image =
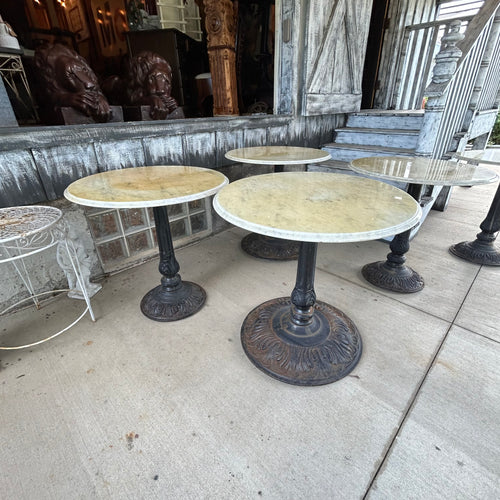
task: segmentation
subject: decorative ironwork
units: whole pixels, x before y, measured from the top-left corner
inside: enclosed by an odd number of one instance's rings
[[[362,276],[370,283],[381,288],[396,292],[405,293],[413,293],[422,290],[424,286],[424,280],[419,274],[407,265],[393,266],[387,261],[380,261],[365,265],[362,269]]]
[[[342,378],[353,370],[360,358],[362,350],[362,341],[356,326],[343,312],[326,303],[315,300],[314,279],[317,243],[301,242],[296,282],[291,298],[285,297],[270,300],[260,305],[250,312],[242,325],[241,334],[242,345],[249,359],[260,369],[269,375],[281,381],[296,385],[312,386],[327,384]]]
[[[31,121],[38,122],[38,115],[22,62],[20,55],[2,52],[0,48],[0,74],[4,82],[11,91],[19,104],[23,107],[30,117]],[[20,80],[20,86],[18,83]]]
[[[58,208],[43,206],[25,206],[23,207],[11,207],[0,209],[0,263],[2,262],[20,259],[51,247],[59,242],[61,237],[61,228],[57,226],[62,217],[62,213]]]
[[[414,293],[423,289],[424,285],[424,280],[417,272],[405,264],[406,259],[405,255],[408,251],[410,247],[410,239],[411,229],[394,236],[390,244],[391,251],[387,256],[387,260],[372,263],[365,265],[362,269],[362,274],[365,279],[372,284],[378,287],[392,291],[402,293]],[[423,185],[411,183],[408,187],[408,193],[418,202],[423,203],[422,195]]]
[[[162,275],[161,284],[148,292],[141,301],[141,310],[146,317],[158,321],[175,321],[193,315],[205,304],[206,294],[202,287],[194,283],[182,281],[178,272],[180,268],[175,256],[167,210],[166,206],[153,208],[160,258],[159,271]]]
[[[479,233],[476,240],[468,242],[465,241],[451,246],[449,250],[454,255],[470,262],[483,265],[492,266],[500,266],[500,253],[494,244],[495,239],[488,241],[481,241],[479,237],[483,233]]]
[[[182,281],[178,274],[175,278],[169,279],[162,278],[161,285],[148,292],[143,298],[141,302],[141,310],[145,316],[156,321],[162,321],[166,322],[179,320],[190,316],[194,314],[202,308],[206,300],[206,293],[203,288],[193,282]]]
[[[332,383],[342,378],[354,369],[361,355],[362,349],[361,337],[354,323],[342,312],[326,303],[318,301],[314,306],[314,314],[312,324],[305,326],[296,326],[291,319],[292,302],[287,296],[265,302],[250,312],[243,324],[241,331],[242,345],[249,359],[260,369],[269,375],[281,381],[296,385],[312,386]]]
[[[90,268],[83,258],[83,247],[71,240],[68,234],[69,229],[62,217],[62,211],[54,207],[37,205],[33,206],[11,207],[0,209],[0,263],[10,262],[13,266],[29,293],[29,297],[22,300],[0,312],[0,316],[6,314],[26,301],[31,299],[37,308],[41,307],[39,297],[62,291],[69,291],[68,296],[85,300],[86,308],[76,320],[58,332],[38,341],[18,346],[0,346],[0,350],[10,350],[31,347],[51,339],[66,331],[83,317],[88,312],[94,322],[95,318],[90,302],[90,294],[95,294],[102,286],[89,282]],[[28,270],[25,264],[24,258],[51,248],[57,245],[57,260],[68,280],[69,290],[54,290],[47,292],[36,293]]]
[[[285,261],[298,259],[301,242],[270,237],[254,233],[250,233],[242,239],[241,246],[244,251],[253,257],[271,260],[280,260]],[[274,165],[274,173],[282,173],[284,170],[284,165]]]
[[[296,260],[298,257],[300,244],[299,242],[269,237],[254,233],[250,233],[243,238],[241,242],[241,247],[245,252],[254,257],[272,260]]]
[[[362,274],[365,279],[372,284],[379,287],[396,292],[405,293],[413,293],[422,290],[424,286],[424,280],[418,273],[405,264],[406,259],[405,255],[410,246],[409,241],[411,229],[394,237],[390,244],[391,253],[387,254],[387,260],[372,263],[365,265],[362,269]]]
[[[488,213],[486,217],[480,225],[481,232],[477,234],[476,240],[469,242],[462,242],[450,247],[450,252],[459,257],[474,263],[492,266],[500,266],[500,252],[495,246],[495,242],[498,231],[500,231],[500,185],[496,192]]]

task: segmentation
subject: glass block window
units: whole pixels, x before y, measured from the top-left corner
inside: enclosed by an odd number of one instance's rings
[[[154,257],[158,254],[153,208],[115,209],[103,209],[86,207],[86,215],[101,264],[106,273],[116,272]],[[186,245],[212,233],[211,197],[181,204],[167,206],[174,248]]]

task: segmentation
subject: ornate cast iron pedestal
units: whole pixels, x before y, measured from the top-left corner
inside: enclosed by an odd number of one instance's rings
[[[500,266],[500,252],[494,245],[496,234],[500,229],[500,185],[497,190],[487,215],[483,222],[480,225],[481,232],[477,234],[476,240],[469,242],[461,242],[450,247],[450,252],[454,255],[474,263],[492,266]]]
[[[271,260],[280,260],[285,261],[297,259],[299,255],[300,243],[296,241],[275,238],[255,233],[250,233],[242,239],[241,244],[242,249],[248,254],[254,257]],[[275,165],[274,169],[274,173],[282,173],[284,170],[284,165]]]
[[[250,233],[241,240],[241,247],[245,252],[254,257],[272,260],[295,260],[298,258],[300,245],[298,242],[270,237],[265,236],[255,233]]]
[[[387,256],[387,260],[372,263],[365,265],[362,269],[362,275],[367,281],[376,286],[385,289],[396,292],[405,293],[413,293],[422,290],[424,286],[424,280],[418,273],[405,264],[406,259],[405,255],[408,251],[410,247],[410,239],[411,229],[395,236],[390,244],[391,251]],[[415,184],[409,184],[408,192],[418,203],[419,201],[423,186]]]
[[[206,294],[202,287],[192,282],[182,281],[178,272],[180,267],[175,257],[167,209],[164,205],[153,209],[160,256],[159,271],[162,275],[161,284],[148,292],[141,301],[141,310],[146,317],[158,321],[172,321],[179,320],[192,315],[199,311],[205,303]]]
[[[249,313],[242,326],[241,333],[242,345],[247,355],[256,366],[267,374],[281,381],[296,385],[311,386],[327,384],[341,379],[353,370],[360,358],[362,350],[362,341],[356,326],[344,313],[326,303],[316,301],[314,283],[317,243],[301,242],[300,247],[296,284],[291,296],[274,299],[261,304]]]

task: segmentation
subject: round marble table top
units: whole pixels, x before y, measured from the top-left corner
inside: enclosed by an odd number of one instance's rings
[[[467,186],[494,182],[498,177],[495,172],[484,167],[471,165],[466,162],[458,161],[459,162],[419,157],[413,157],[383,156],[381,157],[369,157],[352,160],[350,166],[352,170],[382,179],[404,181],[416,184],[426,184],[446,186]]]
[[[218,214],[233,224],[248,230],[264,235],[298,241],[317,242],[346,242],[370,240],[400,233],[414,226],[421,218],[421,207],[410,195],[395,187],[379,181],[342,174],[318,172],[285,172],[253,176],[236,181],[222,188],[214,199],[214,207]]]
[[[474,152],[470,152],[470,154],[464,153],[464,155],[457,156],[457,159],[463,161],[468,162],[474,164],[483,164],[496,166],[500,166],[500,158],[497,160],[490,158],[485,158],[486,155],[485,152],[474,154]]]
[[[313,148],[286,146],[264,146],[260,147],[248,147],[229,151],[225,155],[227,159],[243,163],[263,164],[272,165],[278,165],[305,164],[325,161],[331,158],[330,154],[322,150]]]
[[[66,188],[64,195],[68,200],[78,204],[96,207],[125,208],[164,206],[195,200],[206,197],[215,193],[223,186],[228,183],[228,179],[218,171],[198,167],[186,166],[147,166],[114,170],[95,174],[75,181]]]

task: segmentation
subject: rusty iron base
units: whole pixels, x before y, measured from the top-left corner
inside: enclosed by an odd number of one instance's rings
[[[246,318],[241,329],[241,339],[244,351],[257,368],[274,378],[290,384],[304,386],[316,386],[334,382],[346,376],[354,369],[360,358],[362,350],[362,341],[356,326],[344,313],[328,304],[319,301],[315,303],[311,324],[305,326],[299,326],[293,323],[291,316],[291,297],[282,297],[265,302],[251,311]]]
[[[194,283],[186,281],[180,281],[174,287],[163,284],[156,287],[148,292],[143,298],[140,305],[142,313],[149,318],[156,321],[164,322],[180,320],[196,313],[203,307],[206,299],[206,293],[203,288]]]
[[[296,260],[299,254],[300,242],[281,239],[266,236],[254,233],[250,233],[241,240],[241,247],[245,252],[254,257],[272,260]]]
[[[377,287],[400,293],[414,293],[424,289],[424,280],[418,273],[406,265],[392,265],[386,261],[380,261],[365,265],[362,269],[362,275],[367,281]]]
[[[485,242],[478,240],[470,242],[463,242],[453,245],[449,249],[450,253],[456,256],[473,263],[491,266],[500,266],[500,251],[494,246],[493,241],[489,242]]]

